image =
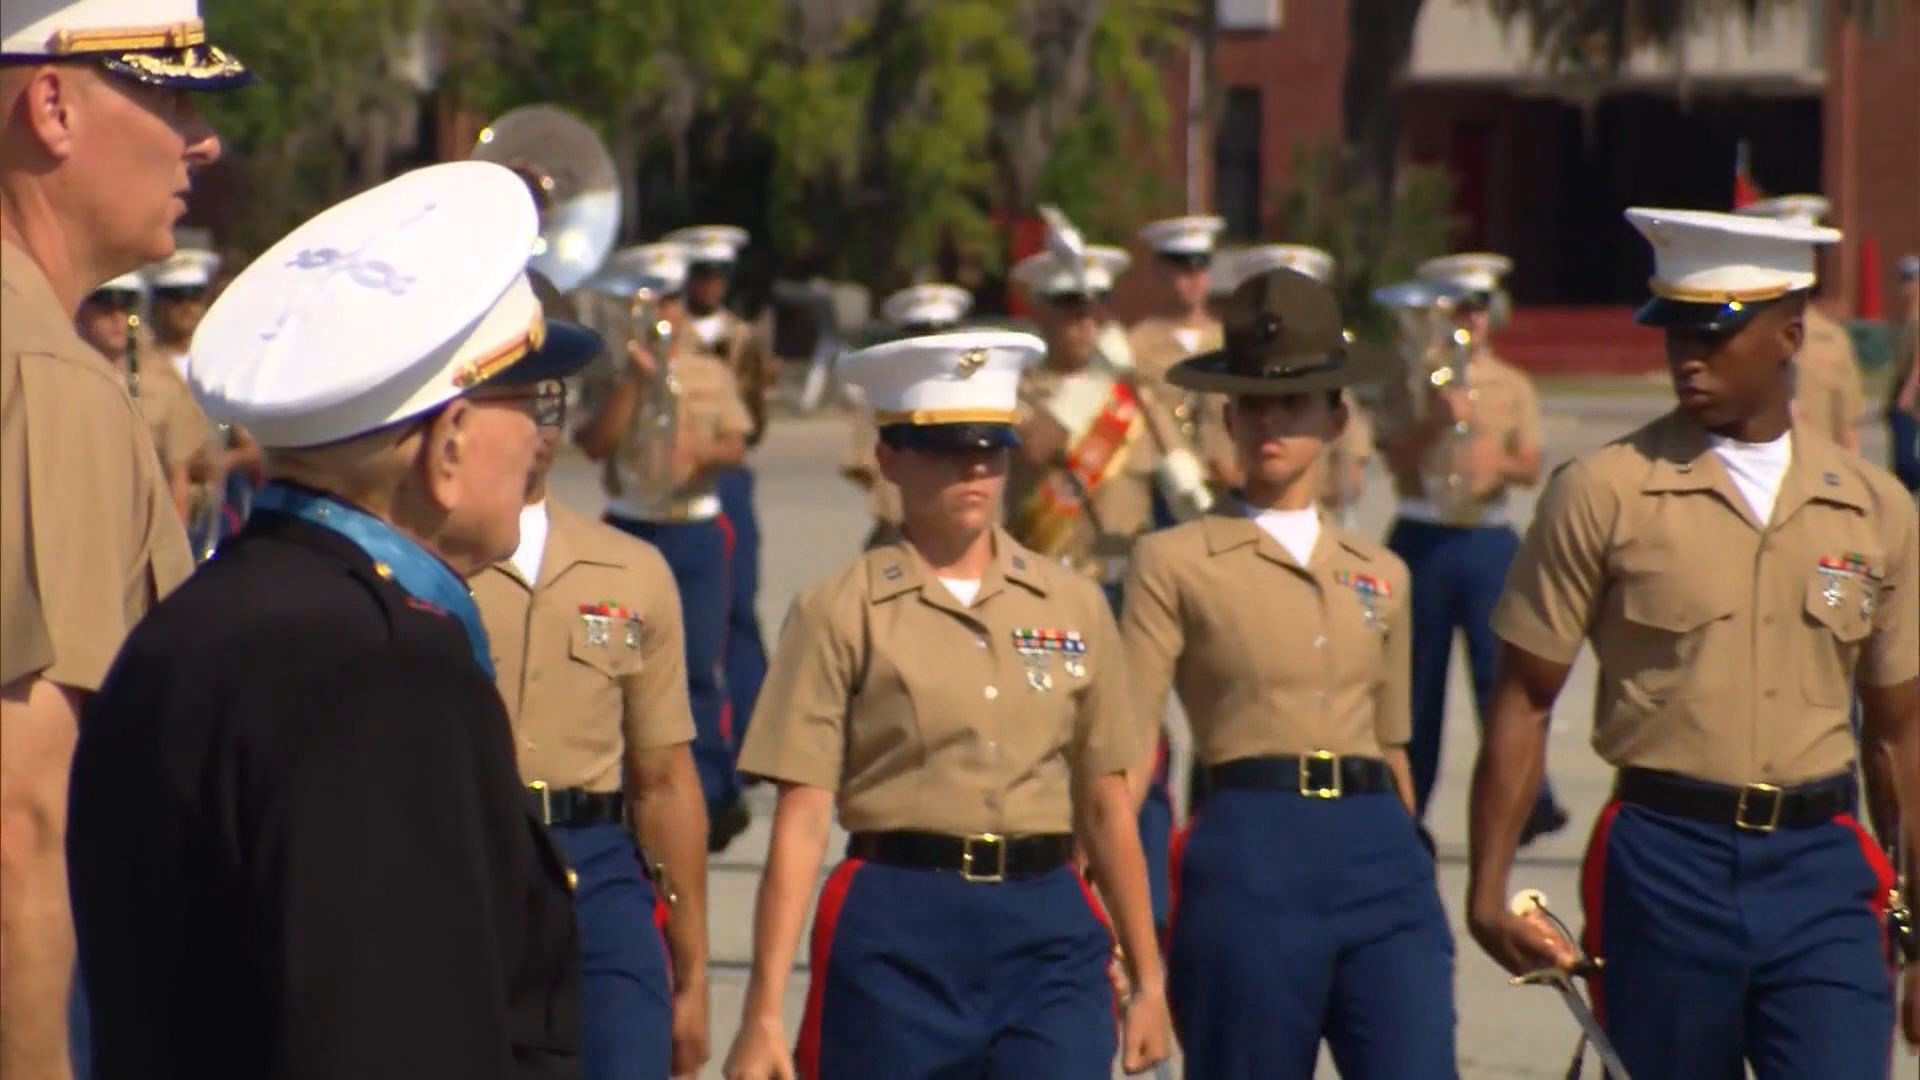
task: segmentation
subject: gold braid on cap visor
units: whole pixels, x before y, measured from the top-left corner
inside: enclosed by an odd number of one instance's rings
[[[158,26],[97,28],[78,30],[62,30],[54,33],[49,43],[49,54],[59,56],[103,52],[132,52],[148,50],[178,50],[202,44],[206,41],[204,22],[196,19]]]
[[[1648,279],[1649,289],[1656,297],[1679,302],[1719,305],[1734,303],[1752,303],[1777,299],[1795,290],[1790,285],[1772,285],[1748,289],[1702,289],[1676,285],[1656,277]]]
[[[898,411],[875,411],[874,421],[877,426],[904,424],[915,426],[972,423],[999,424],[1014,424],[1017,418],[1016,411],[1009,409],[954,408]]]
[[[472,388],[490,379],[530,353],[539,350],[545,342],[546,324],[543,310],[536,310],[532,323],[524,335],[494,351],[466,363],[453,376],[454,385],[464,391]]]

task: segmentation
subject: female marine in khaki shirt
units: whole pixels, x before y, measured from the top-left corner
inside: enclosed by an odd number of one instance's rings
[[[1189,720],[1208,792],[1179,864],[1169,945],[1169,993],[1189,1075],[1215,1079],[1312,1077],[1323,1036],[1344,1076],[1427,1078],[1455,1076],[1451,937],[1436,889],[1434,863],[1410,813],[1407,570],[1383,547],[1339,527],[1317,507],[1319,460],[1347,422],[1340,388],[1384,376],[1391,361],[1346,342],[1332,291],[1307,276],[1279,268],[1242,282],[1227,305],[1225,349],[1176,365],[1169,381],[1189,389],[1230,394],[1225,417],[1245,483],[1240,496],[1207,517],[1148,537],[1136,547],[1121,623],[1140,716],[1158,716],[1170,686],[1177,689]],[[1133,773],[1143,778],[1152,761],[1142,758]]]
[[[754,962],[742,1026],[725,1071],[732,1080],[778,1077],[885,1078],[948,1076],[1107,1080],[1115,1052],[1114,992],[1107,973],[1115,942],[1074,864],[1076,841],[1089,852],[1135,988],[1125,1008],[1124,1065],[1133,1072],[1165,1058],[1171,1037],[1126,769],[1140,749],[1116,629],[1096,585],[1022,548],[992,524],[1002,493],[1020,373],[1043,349],[1033,336],[990,331],[921,336],[864,349],[842,363],[876,412],[879,467],[902,491],[904,540],[872,550],[800,598],[789,615],[739,761],[742,771],[778,781],[780,793],[756,914]],[[786,983],[836,808],[852,842],[820,896],[811,939],[811,982],[798,1050],[790,1056],[780,1018]]]

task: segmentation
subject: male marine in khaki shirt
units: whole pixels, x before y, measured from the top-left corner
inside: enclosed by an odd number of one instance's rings
[[[707,1057],[706,817],[689,745],[694,733],[688,703],[680,605],[670,570],[654,548],[549,499],[547,484],[562,417],[545,415],[533,489],[521,517],[520,544],[513,557],[483,571],[470,582],[489,640],[499,690],[511,720],[520,768],[535,806],[572,867],[583,962],[583,1062],[594,1080],[645,1080],[696,1073]],[[656,930],[656,906],[665,918]]]
[[[126,26],[126,6],[98,0],[0,5],[0,228],[0,835],[0,1075],[23,1080],[68,1076],[66,1016],[74,954],[63,859],[67,777],[82,700],[96,688],[133,622],[192,569],[185,542],[167,502],[152,443],[118,378],[74,332],[81,298],[101,283],[169,253],[191,173],[218,158],[219,144],[187,91],[240,85],[251,78],[241,64],[205,40],[199,19],[176,26]]]
[[[97,350],[120,375],[145,422],[157,451],[169,494],[183,523],[187,521],[191,485],[190,472],[196,457],[206,454],[213,430],[178,370],[153,348],[152,338],[131,317],[137,314],[147,287],[138,274],[122,275],[93,292],[82,304],[75,323],[80,337]]]
[[[1655,249],[1654,296],[1638,319],[1664,328],[1679,408],[1561,470],[1546,491],[1493,621],[1507,648],[1473,789],[1470,927],[1492,957],[1514,972],[1572,960],[1570,945],[1506,908],[1513,849],[1543,764],[1545,720],[1583,643],[1591,643],[1599,664],[1594,749],[1619,771],[1614,796],[1596,824],[1583,874],[1584,950],[1605,960],[1604,977],[1589,977],[1610,1035],[1635,1078],[1739,1076],[1743,1058],[1761,1078],[1887,1077],[1894,1011],[1885,923],[1892,874],[1879,847],[1854,818],[1856,761],[1912,841],[1920,832],[1920,531],[1913,502],[1892,477],[1790,418],[1791,366],[1814,273],[1814,246],[1839,239],[1834,230],[1706,212],[1633,208],[1626,213]],[[1905,974],[1905,1033],[1920,1045],[1920,965]],[[1856,684],[1864,712],[1857,742],[1848,718]]]
[[[1795,359],[1794,409],[1796,422],[1812,427],[1843,448],[1857,453],[1860,447],[1857,426],[1866,407],[1856,351],[1845,325],[1810,302],[1805,313],[1803,342]],[[1817,227],[1830,210],[1830,202],[1820,195],[1802,194],[1768,198],[1740,208],[1738,214]]]

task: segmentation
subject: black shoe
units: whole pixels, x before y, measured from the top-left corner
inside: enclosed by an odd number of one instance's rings
[[[1539,837],[1558,832],[1567,826],[1570,820],[1568,814],[1556,802],[1549,800],[1540,800],[1535,803],[1519,839],[1519,846],[1524,847]]]
[[[734,840],[748,828],[751,820],[750,812],[743,799],[737,797],[725,804],[708,808],[709,824],[708,849],[710,854],[722,853]]]

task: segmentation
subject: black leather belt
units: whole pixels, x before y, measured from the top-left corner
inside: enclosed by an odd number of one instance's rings
[[[553,788],[540,781],[533,781],[527,785],[526,791],[532,813],[548,827],[577,827],[606,824],[626,825],[628,809],[623,792],[593,792],[577,788]]]
[[[1851,812],[1855,804],[1855,781],[1851,772],[1790,787],[1758,783],[1737,787],[1695,780],[1673,773],[1628,767],[1618,773],[1614,794],[1622,801],[1670,815],[1716,824],[1730,824],[1745,831],[1770,832],[1778,828],[1805,828],[1827,823],[1840,814]]]
[[[1293,792],[1304,796],[1331,799],[1346,795],[1391,792],[1396,790],[1392,774],[1384,761],[1377,758],[1347,757],[1323,751],[1308,755],[1277,755],[1236,759],[1208,767],[1206,771],[1207,791],[1212,792],[1230,789],[1263,789]]]
[[[853,833],[848,843],[848,856],[889,865],[954,872],[970,882],[989,883],[1040,876],[1066,864],[1072,858],[1073,846],[1071,834],[1042,834],[1019,836],[988,834],[963,836],[913,831]]]

